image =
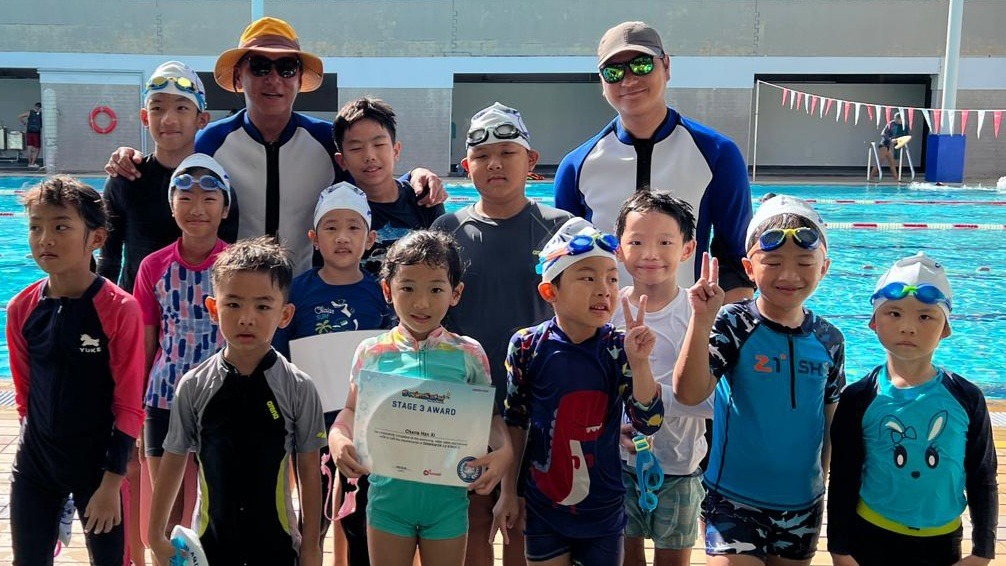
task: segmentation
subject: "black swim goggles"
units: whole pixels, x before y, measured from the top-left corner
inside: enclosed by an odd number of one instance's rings
[[[485,142],[491,133],[497,140],[511,140],[523,138],[529,142],[529,135],[514,124],[508,123],[496,124],[498,125],[476,128],[469,131],[467,135],[467,145],[471,147]]]
[[[274,67],[278,75],[282,78],[287,79],[295,77],[301,71],[302,65],[301,60],[297,57],[290,56],[277,59],[274,60],[261,55],[251,55],[247,57],[250,72],[257,77],[263,77],[268,76]]]
[[[778,228],[766,230],[759,238],[759,242],[761,251],[769,252],[778,249],[784,245],[786,240],[787,236],[791,237],[796,244],[803,249],[814,250],[818,248],[821,244],[821,237],[818,231],[814,229],[806,227],[798,228]]]
[[[609,63],[602,65],[599,69],[600,75],[605,82],[611,84],[620,82],[625,76],[626,69],[630,70],[636,77],[641,77],[652,73],[655,67],[655,61],[653,55],[641,55],[625,63]]]

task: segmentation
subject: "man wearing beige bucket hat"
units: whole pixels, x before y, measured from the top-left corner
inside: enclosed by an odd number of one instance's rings
[[[331,123],[292,111],[298,93],[314,91],[322,85],[324,69],[321,58],[302,50],[298,36],[290,24],[281,19],[265,17],[252,22],[243,32],[236,48],[225,51],[217,58],[213,76],[222,89],[244,95],[246,109],[210,125],[200,132],[196,140],[196,151],[212,156],[223,165],[231,177],[232,185],[242,204],[237,220],[239,238],[273,233],[294,252],[295,272],[300,273],[311,267],[312,247],[303,232],[310,227],[314,206],[322,189],[347,178],[347,174],[332,160],[335,152]],[[441,180],[429,170],[417,167],[411,174],[411,185],[424,197],[423,204],[438,204],[446,199]],[[109,174],[135,178],[133,150],[119,148],[105,167]]]

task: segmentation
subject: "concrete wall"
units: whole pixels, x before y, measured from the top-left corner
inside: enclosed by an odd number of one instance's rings
[[[506,2],[439,0],[404,2],[397,0],[371,0],[365,3],[327,0],[265,0],[265,13],[291,20],[302,37],[304,46],[324,56],[411,56],[594,55],[599,36],[612,24],[629,19],[644,19],[662,31],[669,51],[675,55],[754,55],[853,56],[872,55],[939,56],[943,53],[949,0],[801,0],[716,0],[543,2],[539,0],[510,0]],[[0,51],[47,51],[197,55],[217,52],[233,46],[240,31],[250,19],[250,3],[242,0],[73,0],[6,0],[0,18]],[[1001,26],[1006,14],[1002,0],[966,0],[961,56],[1006,56]]]
[[[966,148],[965,176],[971,179],[975,177],[993,179],[1006,175],[1006,126],[1001,128],[999,138],[995,138],[993,134],[992,116],[990,112],[986,114],[980,138],[977,129],[978,123],[976,114],[971,112],[965,134],[967,135]],[[1006,91],[986,91],[972,90],[958,93],[957,104],[959,108],[999,108],[1006,108]],[[960,132],[960,120],[958,115],[955,131]]]
[[[451,144],[451,162],[457,165],[466,153],[465,143],[467,128],[474,113],[497,101],[519,110],[531,134],[532,147],[541,153],[539,164],[556,166],[566,153],[598,132],[616,114],[601,95],[600,83],[537,83],[525,84],[503,83],[458,83],[453,90],[453,103],[452,120],[456,127],[456,135]]]
[[[793,76],[853,75],[892,76],[910,74],[940,78],[949,0],[802,0],[681,0],[569,1],[511,0],[503,4],[485,1],[431,0],[404,3],[400,0],[265,0],[265,13],[286,19],[296,27],[305,49],[325,57],[327,90],[298,98],[296,109],[330,120],[341,103],[363,93],[384,98],[398,108],[404,152],[400,168],[423,164],[443,174],[463,155],[463,133],[472,112],[497,99],[518,107],[526,117],[544,164],[556,164],[565,152],[597,131],[614,114],[600,96],[597,83],[544,83],[566,74],[590,74],[596,71],[595,46],[604,29],[621,20],[644,19],[661,31],[673,65],[668,100],[686,116],[732,136],[749,160],[754,77],[769,74]],[[180,58],[204,73],[211,73],[217,54],[234,46],[251,15],[247,0],[7,0],[0,14],[0,68],[38,69],[42,84],[90,84],[90,93],[108,83],[99,78],[90,83],[85,75],[132,74],[134,89],[163,59]],[[826,124],[795,114],[766,108],[761,120],[759,162],[780,165],[850,165],[865,161],[862,142],[876,137],[875,127]],[[1006,19],[1006,0],[965,0],[958,102],[1002,109],[1006,95],[1006,45],[1000,26]],[[61,130],[58,140],[63,156],[87,152],[66,162],[74,167],[98,167],[104,161],[96,156],[115,144],[141,145],[145,135],[123,118],[134,119],[139,100],[124,96],[116,134],[97,137],[86,128],[78,140],[76,129]],[[1000,176],[1003,150],[991,138],[969,143],[967,173],[979,176]],[[529,79],[515,83],[456,83],[457,74],[494,76],[520,74]],[[96,102],[64,100],[70,93],[61,88],[59,112],[86,115]],[[882,90],[869,89],[860,95],[834,94],[840,97],[891,104]],[[218,118],[241,101],[213,95],[211,109]]]
[[[397,139],[402,143],[402,150],[396,172],[406,172],[417,166],[423,166],[445,174],[449,169],[449,165],[446,161],[450,145],[451,96],[450,89],[370,89],[342,88],[339,92],[340,105],[363,96],[373,96],[384,100],[395,109],[397,124]]]
[[[109,85],[103,86],[46,82],[43,78],[42,89],[51,89],[56,93],[57,127],[60,142],[56,154],[47,156],[49,160],[47,165],[56,167],[60,171],[98,171],[102,169],[112,151],[121,146],[138,147],[142,129],[139,117],[139,86]],[[92,131],[89,122],[90,111],[97,105],[109,106],[117,114],[117,126],[111,133],[102,135]]]
[[[790,110],[789,101],[782,107],[781,102],[782,91],[762,85],[758,130],[757,165],[773,166],[865,166],[867,143],[880,140],[880,131],[886,124],[885,116],[881,117],[879,129],[875,117],[870,121],[867,108],[861,107],[858,125],[855,120],[855,109],[851,108],[848,122],[842,117],[836,122],[837,105],[833,104],[828,116],[820,118],[820,107],[812,116],[803,111]],[[843,100],[901,105],[907,107],[925,107],[926,85],[870,84],[779,83],[781,86]],[[920,113],[916,113],[911,133],[914,137],[911,148],[916,166],[920,163],[923,121]],[[753,156],[749,154],[749,164]]]

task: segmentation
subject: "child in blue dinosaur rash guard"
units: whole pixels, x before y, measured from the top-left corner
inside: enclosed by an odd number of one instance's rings
[[[535,327],[522,329],[512,337],[507,357],[508,387],[504,413],[517,457],[526,450],[526,458],[516,457],[513,471],[501,482],[501,494],[495,510],[495,527],[503,527],[505,543],[519,511],[517,495],[525,497],[525,554],[530,563],[605,565],[622,565],[626,519],[619,447],[620,424],[624,410],[636,429],[645,435],[655,433],[662,423],[664,406],[648,360],[657,338],[645,324],[646,298],[641,298],[639,312],[634,318],[623,298],[626,331],[616,330],[610,323],[619,295],[617,257],[618,240],[614,235],[602,233],[587,221],[574,216],[563,225],[541,252],[539,293],[555,309],[555,317]],[[518,494],[517,477],[522,480]]]
[[[997,463],[988,410],[981,390],[962,377],[931,362],[939,343],[950,335],[951,289],[942,264],[921,253],[897,261],[880,279],[871,300],[874,313],[869,323],[887,352],[887,361],[844,391],[832,426],[833,456],[829,489],[828,547],[837,566],[903,564],[948,565],[953,564],[984,565],[994,558],[998,509]],[[961,560],[963,530],[960,517],[966,506],[971,512],[973,553]]]

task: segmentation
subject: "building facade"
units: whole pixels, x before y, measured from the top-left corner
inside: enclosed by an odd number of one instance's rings
[[[667,101],[685,115],[725,132],[738,143],[749,162],[768,167],[862,168],[868,142],[880,137],[876,120],[844,121],[790,109],[776,87],[755,88],[759,79],[803,92],[872,104],[938,108],[949,0],[628,0],[624,1],[514,0],[499,2],[444,0],[264,0],[264,13],[293,23],[304,49],[324,58],[327,80],[320,91],[299,97],[295,109],[330,119],[342,103],[364,94],[381,97],[396,107],[403,150],[401,170],[420,164],[446,174],[464,155],[464,129],[472,112],[497,100],[521,109],[545,165],[556,165],[565,153],[600,129],[615,114],[603,99],[596,72],[596,46],[605,29],[623,20],[642,19],[658,29],[673,59]],[[64,171],[97,171],[116,146],[146,147],[148,141],[139,120],[142,82],[161,61],[179,59],[198,69],[209,87],[216,55],[234,46],[251,17],[251,2],[225,0],[7,0],[0,14],[0,121],[14,128],[17,116],[38,101],[43,101],[43,144],[49,165]],[[957,104],[960,109],[1006,109],[1006,1],[965,0]],[[993,178],[1006,173],[1006,131],[996,140],[989,115],[979,138],[975,117],[967,122],[966,174],[971,178]],[[217,118],[243,105],[243,98],[215,88],[208,94],[210,109]],[[118,118],[113,131],[102,135],[90,128],[90,114],[104,105]],[[913,144],[914,160],[921,163],[925,143]],[[922,119],[912,129],[923,139]]]

